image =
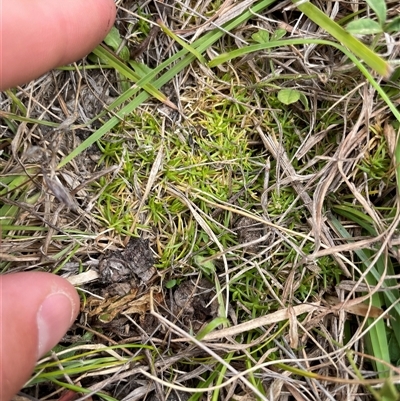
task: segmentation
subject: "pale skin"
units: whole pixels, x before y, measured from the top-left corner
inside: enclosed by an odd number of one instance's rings
[[[76,61],[90,52],[106,35],[113,25],[115,17],[115,6],[113,0],[0,0],[0,90],[4,90],[37,78],[52,68]],[[72,324],[79,311],[79,297],[75,289],[65,280],[53,274],[28,272],[0,276],[0,401],[8,401],[22,387],[32,372],[37,359],[54,347]]]

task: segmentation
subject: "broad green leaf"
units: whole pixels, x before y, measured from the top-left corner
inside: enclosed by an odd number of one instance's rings
[[[296,102],[300,99],[301,96],[301,92],[297,90],[293,89],[283,89],[278,92],[278,98],[283,104],[288,105],[289,105]]]
[[[104,40],[104,41],[109,47],[115,51],[117,51],[122,43],[122,39],[118,30],[114,25],[111,30],[108,34]],[[129,50],[125,45],[120,51],[118,55],[122,60],[127,61],[128,61],[130,57],[130,52]]]
[[[111,48],[115,51],[116,50],[117,50],[120,45],[122,41],[120,34],[118,30],[114,25],[104,40],[105,43]]]
[[[366,1],[369,6],[375,13],[376,14],[379,21],[382,26],[384,25],[386,21],[387,9],[386,4],[386,0],[366,0]]]
[[[274,32],[273,33],[271,37],[271,41],[272,39],[273,41],[281,39],[286,35],[287,31],[281,27]]]
[[[165,285],[166,288],[169,289],[170,289],[176,286],[177,282],[177,280],[175,279],[171,279],[173,280],[169,280]]]
[[[352,21],[346,26],[346,29],[349,33],[354,34],[359,34],[363,35],[374,34],[383,32],[383,29],[381,25],[377,22],[371,19],[367,18],[363,19],[360,19]]]
[[[268,32],[264,30],[259,30],[259,31],[255,33],[251,36],[253,40],[259,43],[265,43],[269,41],[270,37],[269,32]]]
[[[399,16],[395,18],[386,25],[384,31],[390,33],[396,33],[400,31],[400,16]]]
[[[207,261],[206,259],[208,258],[199,255],[194,257],[194,261],[199,268],[207,274],[214,273],[215,271],[215,266],[213,262],[209,260]]]
[[[120,51],[118,55],[122,60],[127,61],[130,59],[130,52],[127,46],[124,46],[121,51]]]

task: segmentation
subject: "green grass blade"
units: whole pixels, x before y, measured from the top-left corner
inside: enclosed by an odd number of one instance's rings
[[[59,123],[55,123],[50,121],[43,120],[39,120],[32,118],[26,117],[12,113],[6,112],[0,110],[0,118],[8,119],[14,121],[30,123],[35,124],[57,128],[59,125]]]
[[[387,94],[359,60],[347,49],[343,46],[331,41],[314,39],[287,39],[276,41],[252,45],[231,51],[231,52],[222,54],[208,63],[209,67],[214,67],[218,65],[240,56],[258,51],[281,46],[285,46],[305,44],[318,44],[332,46],[343,52],[357,67],[368,80],[388,106],[398,121],[400,122],[400,113]]]
[[[151,84],[158,89],[168,82],[176,75],[197,58],[184,48],[161,64],[151,72],[137,82],[137,87],[131,89],[119,97],[108,109],[111,110],[121,104],[130,97],[137,93],[144,84],[151,81],[160,73],[165,69],[168,71]],[[133,111],[151,96],[145,92],[141,92],[137,97],[119,111],[115,113],[117,115],[109,120],[62,160],[58,167],[62,167],[69,162],[87,148],[96,142],[119,123],[123,120],[125,116]],[[224,25],[224,29],[229,31],[249,19],[256,13],[260,12],[277,0],[262,0],[250,9]],[[226,33],[218,29],[215,29],[193,43],[192,45],[199,53],[203,52]],[[181,58],[183,59],[171,67],[173,63]],[[107,113],[103,111],[102,115]],[[94,120],[100,116],[97,116]]]
[[[200,341],[208,334],[215,330],[218,326],[223,325],[229,325],[229,321],[227,318],[219,317],[214,319],[209,323],[199,332],[195,338]]]
[[[389,63],[387,62],[365,45],[349,33],[345,31],[342,27],[332,20],[318,8],[308,1],[305,2],[296,0],[292,0],[299,10],[319,26],[329,33],[343,45],[347,47],[352,53],[362,60],[372,69],[385,78],[389,78],[393,70]]]
[[[399,200],[400,198],[400,154],[400,135],[397,141],[395,149],[395,168],[396,174],[397,190],[397,195]]]
[[[156,88],[151,85],[147,83],[140,85],[138,84],[142,77],[136,73],[130,68],[122,61],[112,54],[113,53],[102,46],[98,46],[97,48],[93,50],[94,54],[103,59],[103,58],[121,74],[133,82],[137,83],[141,88],[157,99],[164,103],[169,103],[170,107],[171,105],[167,97]]]
[[[85,394],[91,393],[93,391],[84,388],[80,386],[78,386],[68,383],[63,382],[53,379],[51,381],[61,387],[74,391],[78,394],[82,393]],[[107,401],[117,401],[116,399],[112,397],[101,392],[96,392],[96,396],[103,399]]]
[[[370,327],[369,334],[367,337],[369,341],[367,343],[370,353],[379,359],[391,363],[385,324],[383,319],[376,320],[370,318],[366,321]],[[382,294],[376,293],[371,296],[371,304],[380,309],[385,303]],[[380,378],[385,378],[389,376],[387,367],[378,361],[375,361],[376,369]],[[369,274],[368,274],[366,278],[368,282],[371,286],[375,286],[378,281]],[[369,250],[363,250],[370,259],[375,255]],[[382,257],[378,259],[382,262]]]
[[[161,28],[164,33],[178,43],[185,49],[190,53],[194,55],[202,64],[206,65],[207,63],[205,59],[200,52],[199,52],[194,48],[181,39],[170,30],[169,30],[163,22],[159,19],[157,22]]]
[[[15,95],[13,90],[5,90],[6,94],[12,99],[14,106],[16,106],[21,113],[22,115],[26,115],[27,113],[26,107],[25,106],[17,96]]]
[[[358,250],[360,249],[354,251],[365,266],[369,268],[369,272],[376,281],[378,282],[383,274],[384,264],[379,262],[374,266],[370,267],[370,258],[364,250]],[[398,304],[400,297],[398,290],[394,289],[389,290],[384,292],[385,299],[387,297],[387,305],[390,306],[395,304],[394,310],[396,314],[396,320],[400,321],[400,305]],[[342,225],[339,220],[334,217],[330,217],[330,221],[332,225],[338,232],[343,238],[349,239],[353,238],[349,233]],[[382,289],[388,286],[396,285],[396,282],[392,280],[385,280],[385,283],[382,284]],[[391,265],[388,263],[387,274],[393,274]],[[399,345],[400,343],[400,335],[399,337]],[[379,271],[377,267],[381,268]]]
[[[224,382],[225,376],[227,372],[227,367],[223,365],[219,367],[220,369],[219,376],[216,380],[215,385],[220,385]],[[220,398],[220,389],[216,389],[218,390],[214,390],[212,396],[211,401],[218,401]],[[234,356],[234,355],[233,351],[224,357],[224,358],[226,362],[231,363],[232,360]],[[216,371],[219,370],[219,369],[216,369]]]
[[[359,249],[354,251],[364,266],[364,270],[368,270],[367,280],[369,284],[374,285],[380,280],[385,271],[386,264],[386,275],[394,275],[394,269],[389,257],[382,255],[378,258],[375,265],[371,267],[371,261],[375,255],[374,251]],[[394,306],[391,310],[392,319],[391,324],[396,341],[400,346],[400,303],[399,305],[400,294],[397,289],[390,289],[373,295],[372,300],[373,305],[379,307],[384,305],[388,308]],[[386,330],[385,325],[377,322],[370,332],[374,353],[375,356],[390,363],[390,354],[388,350]],[[331,217],[330,220],[332,225],[343,238],[351,239],[352,237],[339,221],[335,217]],[[386,279],[381,287],[383,288],[396,286],[396,281],[392,279]],[[379,368],[380,372],[385,370],[383,366]],[[369,322],[373,321],[369,319]]]

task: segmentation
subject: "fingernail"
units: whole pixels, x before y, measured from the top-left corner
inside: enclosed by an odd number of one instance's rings
[[[47,352],[56,345],[68,329],[72,323],[72,315],[73,307],[70,298],[62,293],[56,293],[50,295],[45,299],[40,308],[37,315],[38,339],[38,358],[42,357]]]

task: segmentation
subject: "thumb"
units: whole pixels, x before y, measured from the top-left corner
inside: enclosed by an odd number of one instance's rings
[[[101,42],[111,28],[115,18],[116,8],[113,0],[70,0],[66,1],[44,0],[29,1],[25,0],[0,0],[0,90],[28,81],[57,66],[63,65],[79,59],[86,55]]]
[[[23,385],[30,376],[37,360],[57,344],[73,322],[79,311],[79,296],[73,287],[65,280],[55,275],[47,273],[30,272],[6,275],[0,277],[0,400],[9,400]]]

